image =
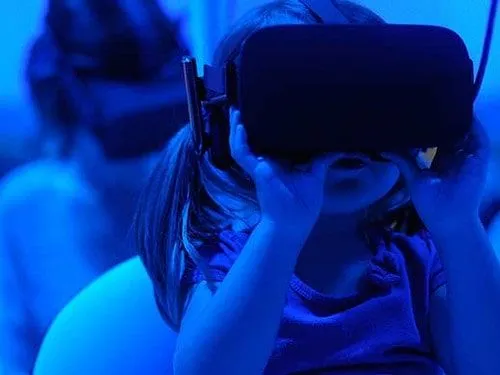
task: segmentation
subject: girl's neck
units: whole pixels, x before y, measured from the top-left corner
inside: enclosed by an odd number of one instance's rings
[[[299,262],[335,264],[338,265],[347,264],[364,259],[371,255],[371,250],[367,244],[367,241],[363,231],[363,226],[365,222],[365,216],[364,212],[356,212],[358,213],[343,215],[325,215],[320,217],[301,253]]]
[[[317,290],[328,294],[345,295],[351,294],[355,291],[359,276],[365,269],[373,254],[371,249],[368,245],[364,235],[362,226],[365,220],[364,214],[352,214],[354,215],[329,216],[321,217],[310,236],[299,257],[295,272],[307,284]]]

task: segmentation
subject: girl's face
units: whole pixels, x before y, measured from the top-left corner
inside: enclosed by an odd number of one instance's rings
[[[353,213],[364,209],[385,196],[394,186],[400,177],[400,173],[398,169],[393,163],[374,161],[362,154],[346,154],[332,165],[331,165],[326,178],[323,208],[323,214],[329,215],[338,214]]]

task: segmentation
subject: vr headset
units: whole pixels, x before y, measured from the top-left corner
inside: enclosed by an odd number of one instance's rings
[[[249,145],[254,153],[298,163],[305,162],[320,154],[339,151],[365,152],[376,158],[379,153],[446,146],[463,138],[470,129],[473,121],[473,104],[479,90],[487,60],[491,35],[487,37],[477,79],[474,83],[473,65],[463,41],[456,33],[443,27],[408,25],[352,25],[340,12],[331,0],[303,1],[303,3],[322,19],[323,24],[309,25],[285,25],[266,27],[252,34],[243,44],[239,67],[229,60],[222,69],[205,65],[203,77],[198,77],[195,58],[187,57],[182,59],[191,125],[200,156],[207,150],[215,165],[223,169],[231,165],[228,143],[227,121],[205,121],[204,114],[207,109],[235,107],[239,108],[247,132]],[[497,1],[493,0],[488,28],[491,34]]]

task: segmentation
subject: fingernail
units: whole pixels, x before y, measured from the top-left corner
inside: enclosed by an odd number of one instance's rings
[[[234,108],[233,107],[233,111],[234,119],[238,121],[240,120],[240,113],[238,109]]]

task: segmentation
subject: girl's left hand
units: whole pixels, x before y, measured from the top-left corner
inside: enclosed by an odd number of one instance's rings
[[[439,148],[430,168],[422,170],[417,164],[415,155],[404,156],[391,153],[384,153],[383,156],[396,164],[404,177],[415,208],[428,229],[432,234],[437,233],[441,234],[448,233],[452,234],[457,231],[461,230],[470,223],[478,221],[479,209],[486,181],[489,156],[489,142],[485,131],[479,121],[475,120],[471,131],[463,141],[453,147],[445,148]]]

